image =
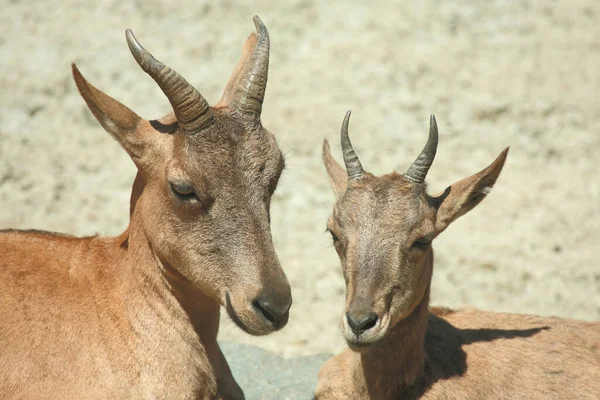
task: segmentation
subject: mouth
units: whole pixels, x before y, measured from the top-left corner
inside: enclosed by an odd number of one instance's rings
[[[229,291],[225,292],[225,307],[228,314],[231,320],[241,329],[245,332],[251,335],[256,336],[262,336],[277,330],[283,325],[271,320],[266,318],[262,313],[255,313],[261,320],[262,325],[264,325],[267,329],[256,329],[243,322],[242,318],[238,314],[232,304]]]
[[[377,339],[373,341],[369,341],[361,340],[360,335],[358,338],[355,336],[351,339],[346,338],[347,345],[349,346],[351,350],[358,352],[363,352],[377,345],[382,342],[383,338]]]
[[[236,312],[232,305],[229,292],[226,292],[225,296],[226,304],[226,309],[229,316],[234,323],[241,329],[245,332],[249,334],[254,335],[258,334],[248,327],[241,319]]]

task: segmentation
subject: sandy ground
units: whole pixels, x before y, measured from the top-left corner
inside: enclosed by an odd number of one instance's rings
[[[275,244],[293,289],[294,304],[289,325],[282,332],[266,338],[251,338],[225,319],[220,338],[255,344],[286,356],[335,351],[344,346],[337,328],[345,294],[338,259],[323,228],[334,201],[320,159],[321,141],[327,136],[334,144],[335,155],[340,159],[338,132],[345,110],[352,109],[351,135],[365,168],[375,173],[406,170],[425,142],[429,113],[437,115],[441,136],[437,159],[428,176],[432,193],[486,166],[506,145],[512,145],[507,164],[492,194],[474,211],[457,222],[434,243],[437,253],[433,285],[433,303],[455,307],[470,306],[490,310],[556,315],[591,320],[600,319],[600,178],[600,4],[597,0],[407,2],[396,4],[371,1],[318,2],[299,0],[282,2],[178,1],[179,10],[160,1],[50,2],[3,1],[0,25],[0,228],[37,228],[80,234],[118,234],[127,225],[129,192],[134,173],[134,164],[93,118],[72,83],[69,64],[75,61],[89,80],[148,119],[167,114],[170,105],[152,80],[142,72],[130,55],[124,39],[124,28],[132,28],[144,46],[191,81],[212,102],[216,102],[241,52],[242,43],[253,28],[251,16],[259,13],[272,34],[271,72],[263,115],[264,125],[275,133],[289,163],[272,205]]]

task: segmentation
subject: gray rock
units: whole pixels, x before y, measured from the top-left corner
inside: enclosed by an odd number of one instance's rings
[[[317,383],[317,375],[320,368],[332,355],[321,354],[312,356],[285,359],[259,348],[244,344],[224,342],[220,345],[236,380],[243,390],[247,400],[312,400]]]

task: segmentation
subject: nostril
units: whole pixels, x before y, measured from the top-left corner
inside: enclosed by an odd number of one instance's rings
[[[254,300],[252,303],[253,306],[260,311],[267,320],[273,323],[275,322],[275,319],[271,311],[266,307],[258,300]]]
[[[365,314],[354,315],[347,311],[346,315],[348,323],[353,332],[357,335],[372,328],[376,325],[378,319],[378,315],[374,312],[370,312]]]
[[[374,313],[369,313],[369,314],[363,323],[363,330],[365,331],[370,329],[374,327],[375,326],[378,319],[378,315]]]
[[[270,322],[276,325],[280,323],[286,319],[291,303],[286,305],[282,307],[277,307],[273,305],[270,301],[265,299],[257,298],[252,303],[253,306]]]

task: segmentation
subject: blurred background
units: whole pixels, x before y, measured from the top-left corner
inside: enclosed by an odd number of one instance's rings
[[[136,169],[126,154],[100,127],[80,97],[71,78],[70,63],[75,62],[90,82],[150,120],[170,112],[170,105],[156,84],[136,65],[125,43],[124,30],[130,27],[147,50],[185,76],[212,104],[217,102],[248,35],[254,30],[251,18],[257,13],[271,32],[271,65],[262,121],[276,135],[288,165],[272,203],[272,227],[276,248],[292,286],[294,299],[289,326],[268,338],[250,338],[224,316],[220,339],[250,343],[288,356],[340,350],[344,344],[338,329],[344,301],[344,285],[338,260],[324,227],[334,202],[320,158],[322,138],[328,137],[339,161],[339,128],[346,109],[354,110],[349,132],[365,168],[373,173],[404,172],[425,144],[429,114],[435,112],[440,130],[438,155],[428,176],[430,192],[439,192],[448,185],[487,166],[507,144],[511,146],[507,164],[491,195],[478,208],[459,220],[435,241],[436,257],[432,294],[432,304],[498,311],[542,314],[589,320],[600,320],[600,95],[600,2],[593,0],[531,1],[527,0],[383,2],[371,1],[176,1],[38,1],[3,0],[0,25],[0,228],[35,228],[79,234],[117,235],[127,227],[130,188]]]

